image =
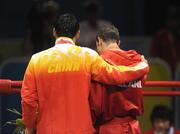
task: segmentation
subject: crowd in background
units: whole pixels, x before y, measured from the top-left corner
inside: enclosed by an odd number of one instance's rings
[[[34,0],[31,8],[27,16],[27,26],[26,33],[23,45],[23,51],[25,55],[29,55],[51,47],[54,43],[54,38],[52,33],[53,31],[53,24],[58,14],[62,13],[61,12],[59,3],[54,0],[42,1],[38,0]],[[157,32],[153,37],[152,42],[150,48],[150,56],[154,57],[158,57],[166,61],[170,66],[173,74],[176,66],[180,59],[180,53],[178,52],[180,49],[180,10],[178,5],[169,5],[167,9],[166,16],[161,28],[157,30]],[[81,38],[77,43],[78,45],[88,47],[96,50],[95,40],[97,32],[99,28],[104,26],[112,22],[100,19],[103,9],[102,5],[100,1],[92,1],[88,0],[83,3],[84,19],[80,22]]]

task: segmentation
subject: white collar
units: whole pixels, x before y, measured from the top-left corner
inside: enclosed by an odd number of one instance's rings
[[[60,37],[56,39],[55,45],[62,44],[68,44],[75,45],[74,41],[70,38],[66,37]]]

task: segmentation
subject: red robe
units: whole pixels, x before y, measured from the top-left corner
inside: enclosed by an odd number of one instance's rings
[[[144,114],[143,113],[143,99],[142,88],[139,88],[145,79],[145,75],[141,80],[138,80],[131,83],[127,84],[121,85],[122,90],[117,90],[120,88],[116,86],[111,86],[103,85],[99,83],[95,82],[92,82],[92,87],[90,99],[90,102],[92,114],[93,121],[94,119],[95,126],[99,128],[99,134],[123,134],[127,132],[129,134],[140,134],[141,132],[140,128],[139,123],[136,118],[136,116]],[[119,65],[132,66],[137,64],[141,62],[141,56],[137,52],[132,50],[128,51],[124,51],[119,49],[112,49],[104,52],[103,52],[101,56],[108,62],[111,64]],[[131,88],[131,86],[138,87],[138,88]],[[128,89],[126,86],[128,85]],[[106,90],[109,89],[111,90]]]

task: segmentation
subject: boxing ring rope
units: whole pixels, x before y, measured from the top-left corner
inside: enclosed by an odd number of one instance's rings
[[[0,79],[0,94],[5,94],[20,93],[21,85],[22,87],[22,81],[13,81],[5,79]],[[180,81],[146,81],[145,85],[143,86],[146,87],[180,87]],[[180,90],[178,91],[171,90],[169,91],[165,91],[153,89],[154,90],[143,90],[143,91],[144,96],[180,96]]]
[[[180,81],[146,81],[145,85],[143,86],[146,87],[180,87]]]

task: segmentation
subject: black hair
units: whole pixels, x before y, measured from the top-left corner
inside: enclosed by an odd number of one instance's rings
[[[104,26],[100,28],[97,34],[97,37],[99,37],[105,41],[106,42],[111,41],[119,43],[120,38],[119,31],[114,25],[109,25],[111,24]]]
[[[60,16],[59,16],[56,21],[54,26],[55,28],[56,33],[58,37],[63,36],[67,37],[72,38],[75,36],[79,29],[80,28],[79,23],[75,16],[70,14],[64,14]]]
[[[172,110],[168,107],[164,105],[157,105],[157,107],[156,105],[152,111],[151,115],[150,119],[151,117],[151,122],[153,123],[156,119],[167,120],[165,121],[170,121],[171,126],[173,123],[173,114]]]

